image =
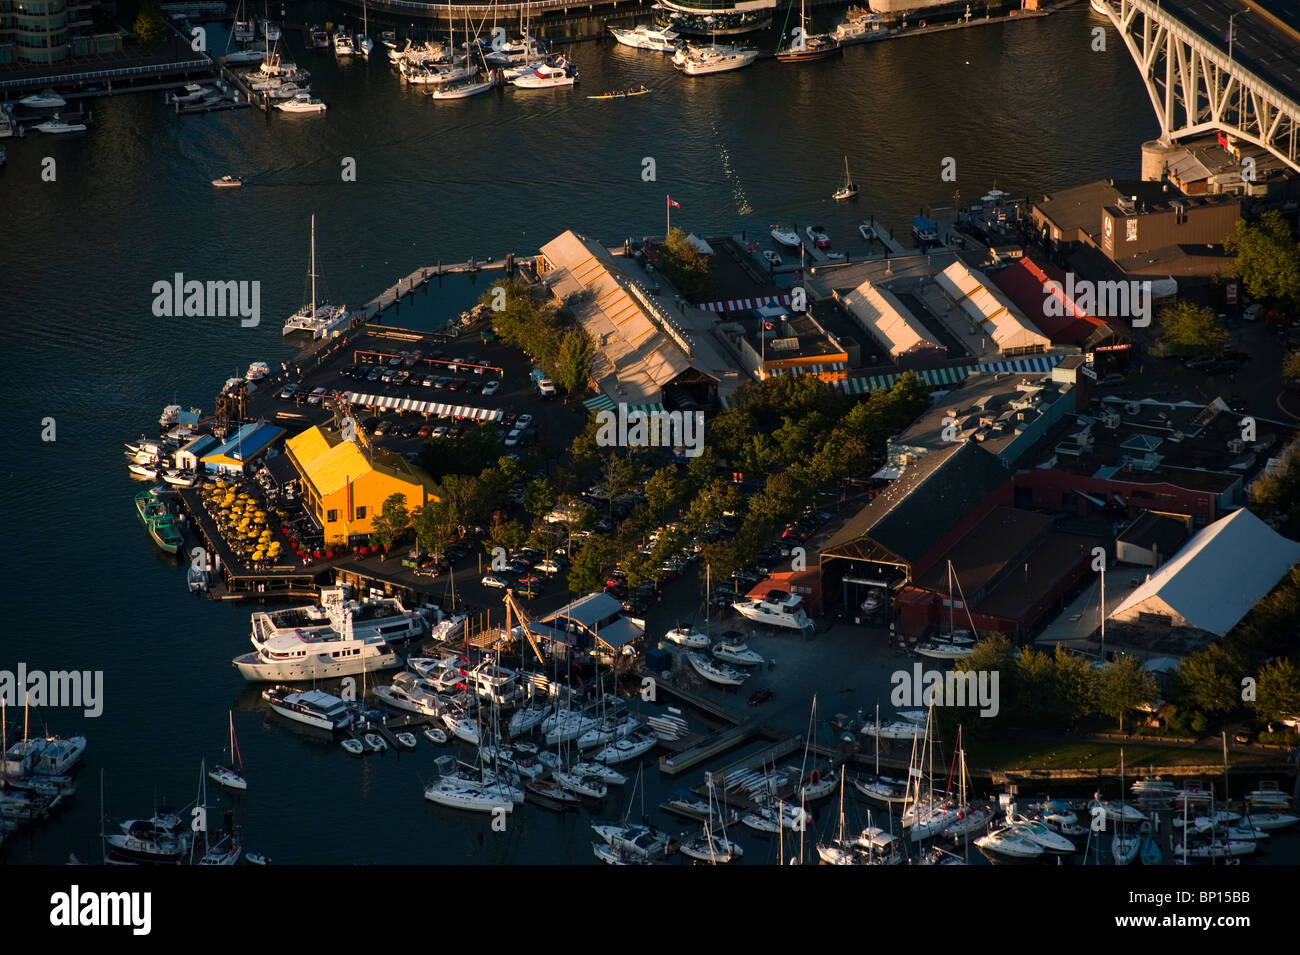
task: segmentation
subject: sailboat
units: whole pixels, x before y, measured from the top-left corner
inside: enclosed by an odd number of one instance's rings
[[[1123,799],[1124,785],[1124,753],[1121,747],[1120,754],[1121,769],[1120,784],[1120,799],[1119,820],[1115,834],[1112,839],[1111,846],[1112,857],[1115,864],[1120,865],[1127,865],[1132,863],[1137,857],[1142,847],[1144,833],[1130,834],[1126,833],[1123,823],[1125,816]],[[1141,825],[1146,825],[1149,832],[1149,826],[1144,819]]]
[[[875,733],[875,770],[873,774],[860,774],[854,780],[855,788],[864,796],[875,801],[889,805],[906,803],[908,796],[908,785],[906,781],[881,775],[879,762],[881,733]],[[879,727],[879,704],[876,706],[876,726]]]
[[[318,339],[327,335],[347,322],[349,317],[346,307],[342,305],[330,305],[327,300],[318,299],[316,283],[317,276],[315,253],[315,217],[313,213],[311,221],[310,262],[309,272],[310,288],[310,298],[299,311],[293,314],[284,324],[283,335],[289,335],[300,331],[310,333],[313,339]]]
[[[845,176],[843,184],[837,189],[833,195],[833,199],[837,200],[846,200],[856,197],[858,193],[858,186],[853,180],[850,173],[847,156],[845,156]]]
[[[233,727],[233,712],[228,712],[229,724],[230,754],[232,764],[231,768],[219,765],[207,773],[208,778],[229,789],[243,791],[247,790],[247,783],[242,773],[242,757],[239,751]]]
[[[949,587],[949,627],[946,635],[933,637],[918,644],[913,650],[919,655],[937,659],[952,660],[966,658],[974,653],[974,636],[956,631],[954,624],[954,614],[953,587],[955,583],[971,626],[970,634],[975,633],[975,625],[964,596],[961,590],[960,581],[955,579],[955,572],[950,559],[948,565]]]
[[[800,0],[800,24],[793,33],[789,45],[777,49],[775,56],[779,62],[809,62],[827,58],[840,51],[840,43],[829,35],[811,35],[807,33],[806,0]]]
[[[368,58],[373,50],[373,41],[368,34],[368,18],[365,0],[363,0],[363,32],[356,37],[354,43],[356,51],[364,57]]]

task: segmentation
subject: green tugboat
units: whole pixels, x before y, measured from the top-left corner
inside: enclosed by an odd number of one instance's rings
[[[167,509],[156,489],[148,489],[135,494],[135,502],[137,513],[156,545],[166,553],[176,555],[183,542],[182,537],[175,525],[174,517]]]

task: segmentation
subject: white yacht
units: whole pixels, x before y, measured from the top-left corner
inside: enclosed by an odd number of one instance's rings
[[[345,728],[353,722],[353,714],[351,706],[347,701],[321,690],[298,691],[290,687],[277,685],[263,691],[262,696],[275,712],[292,720],[320,729],[335,731]]]
[[[302,331],[310,333],[313,339],[318,339],[346,324],[349,319],[349,313],[344,305],[333,306],[317,297],[316,283],[317,275],[315,261],[314,230],[315,215],[311,216],[311,243],[309,276],[310,282],[310,298],[306,304],[286,321],[283,330],[284,336]]]
[[[1047,851],[1062,853],[1072,853],[1076,851],[1076,847],[1072,840],[1060,833],[1053,830],[1043,823],[1020,816],[1016,816],[1013,820],[1009,830],[1015,835],[1024,837],[1037,844]]]
[[[327,105],[322,101],[312,97],[310,91],[299,90],[294,92],[292,98],[282,100],[276,104],[276,109],[286,112],[295,113],[319,113],[327,110]]]
[[[61,776],[81,759],[88,743],[85,736],[76,736],[65,739],[57,736],[48,736],[17,741],[11,745],[5,755],[3,771],[0,775],[18,777],[34,775],[47,776]]]
[[[480,729],[476,720],[465,714],[446,710],[441,715],[441,719],[449,731],[456,737],[474,746],[478,746],[481,741]]]
[[[772,806],[760,806],[743,816],[741,821],[747,826],[759,832],[774,834],[783,828],[795,831],[805,831],[812,822],[811,815],[796,805],[781,802],[779,808]]]
[[[592,829],[605,843],[614,849],[636,857],[647,859],[660,859],[666,857],[671,849],[671,839],[667,834],[644,825],[593,825]]]
[[[759,666],[765,661],[762,655],[751,649],[743,641],[723,639],[713,647],[712,654],[715,658],[724,662],[741,666]]]
[[[254,361],[249,366],[245,374],[245,380],[252,382],[263,379],[269,374],[270,370],[268,363],[264,361]]]
[[[1014,829],[1002,829],[990,833],[973,841],[977,847],[993,854],[1013,859],[1034,859],[1043,855],[1044,847]]]
[[[743,849],[739,844],[724,837],[713,833],[708,823],[703,823],[702,832],[693,837],[683,839],[679,847],[681,853],[691,859],[712,864],[724,864],[743,856]]]
[[[383,633],[371,632],[358,636],[353,629],[353,616],[337,601],[331,601],[328,605],[331,621],[327,627],[276,633],[259,642],[256,631],[251,639],[256,649],[251,653],[238,656],[231,662],[245,679],[251,681],[297,681],[325,679],[378,671],[400,666],[401,661]]]
[[[619,44],[637,49],[642,49],[671,54],[674,50],[680,34],[668,27],[658,28],[642,24],[630,29],[609,27],[609,32]]]
[[[758,56],[758,50],[728,46],[709,46],[705,47],[689,47],[681,57],[674,56],[674,66],[688,75],[702,75],[736,70],[752,64]]]
[[[340,27],[334,36],[334,45],[336,56],[340,57],[353,55],[355,52],[351,37],[347,34],[344,28]]]
[[[397,675],[390,686],[379,685],[373,689],[373,694],[392,706],[425,716],[434,717],[440,716],[444,708],[444,702],[432,684],[412,672],[404,672]]]
[[[435,101],[458,100],[485,93],[494,88],[495,84],[490,78],[475,82],[469,82],[437,89],[430,92],[429,97]]]
[[[458,775],[450,775],[441,777],[424,789],[425,799],[447,807],[494,814],[499,810],[509,813],[513,811],[515,801],[507,786],[502,783],[490,784]]]
[[[259,649],[271,638],[284,635],[315,634],[338,628],[344,614],[349,618],[352,635],[356,638],[383,637],[387,642],[400,644],[421,638],[425,622],[419,611],[406,609],[399,599],[388,597],[360,601],[346,600],[343,588],[322,588],[321,604],[267,611],[261,610],[252,613],[250,640],[254,649]]]
[[[711,682],[726,686],[739,686],[748,678],[748,674],[729,666],[715,662],[699,653],[690,652],[686,655],[691,665],[698,674]]]
[[[607,765],[616,765],[636,759],[648,752],[659,742],[658,737],[648,733],[636,733],[615,740],[594,754],[593,759]]]
[[[733,609],[746,619],[759,624],[798,630],[804,630],[814,626],[802,606],[802,596],[790,594],[784,591],[771,590],[764,597],[738,601],[732,604]]]
[[[629,716],[621,720],[607,718],[580,735],[576,740],[579,750],[583,750],[598,746],[604,746],[616,740],[630,735],[638,730],[642,724],[634,717]]]
[[[62,109],[67,102],[52,89],[47,89],[38,93],[25,96],[17,101],[18,105],[33,109]]]
[[[707,635],[688,627],[679,627],[665,632],[665,640],[692,650],[702,650],[709,649],[711,642]]]
[[[798,233],[792,228],[787,228],[779,225],[773,227],[770,232],[771,237],[777,242],[782,245],[791,248],[798,248],[802,245],[802,241]]]
[[[550,704],[536,705],[517,708],[512,715],[508,725],[508,736],[513,737],[527,735],[539,726],[549,714],[551,709]]]
[[[567,710],[556,720],[550,729],[546,729],[544,723],[545,740],[547,747],[553,747],[561,743],[574,741],[599,724],[599,720],[593,716],[588,716],[579,711],[573,710]]]
[[[913,651],[919,655],[934,659],[951,660],[964,659],[974,655],[974,645],[958,643],[954,640],[936,637],[917,644]]]
[[[510,82],[516,87],[526,89],[539,89],[573,85],[579,78],[577,71],[567,59],[560,57],[552,64],[540,63],[533,70],[517,77]]]
[[[264,18],[260,24],[262,34],[269,45],[270,44],[279,41],[281,37],[281,30],[279,24]]]

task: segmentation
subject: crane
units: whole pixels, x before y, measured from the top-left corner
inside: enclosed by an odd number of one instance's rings
[[[539,663],[545,666],[546,660],[536,640],[529,627],[531,620],[529,616],[518,603],[514,595],[513,590],[507,589],[503,599],[507,610],[506,630],[507,636],[511,633],[510,617],[512,612],[518,620],[521,629],[529,645],[537,657]]]

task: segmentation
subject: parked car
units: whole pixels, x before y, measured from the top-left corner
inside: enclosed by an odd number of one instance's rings
[[[395,423],[390,419],[386,420],[381,420],[376,426],[372,434],[377,437],[382,437],[390,433]]]
[[[299,385],[295,383],[289,383],[279,394],[279,398],[285,400],[292,400],[299,390]]]
[[[379,381],[385,370],[377,366],[370,370],[366,377],[366,380],[372,382]]]
[[[503,442],[506,447],[515,447],[519,445],[522,435],[522,431],[517,428],[510,431]]]
[[[323,387],[317,387],[312,391],[307,400],[309,405],[317,406],[321,404],[323,400],[329,393],[327,389]]]
[[[409,423],[409,422],[400,426],[400,436],[404,439],[409,439],[417,436],[418,430],[418,426],[414,423]]]
[[[487,573],[481,580],[481,584],[486,587],[501,589],[505,589],[511,586],[509,581],[495,573]]]
[[[491,396],[496,394],[500,387],[500,382],[497,378],[484,384],[482,391],[482,396]]]

